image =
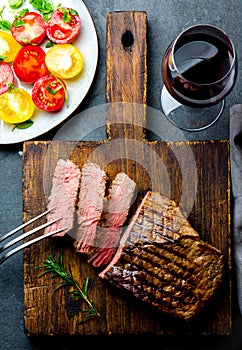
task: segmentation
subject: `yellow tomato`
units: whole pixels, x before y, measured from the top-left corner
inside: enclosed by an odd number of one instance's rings
[[[2,31],[0,31],[0,56],[3,56],[5,62],[12,62],[14,59],[16,55],[21,48],[21,45],[14,39],[10,33]]]
[[[58,44],[53,46],[48,50],[46,54],[45,61],[47,67],[52,74],[57,77],[64,79],[70,79],[78,75],[82,71],[84,63],[82,54],[79,49],[75,46],[71,44]]]
[[[0,118],[7,123],[11,124],[20,123],[30,119],[33,114],[35,107],[30,94],[26,90],[22,88],[14,88],[9,91],[1,95],[0,96]]]

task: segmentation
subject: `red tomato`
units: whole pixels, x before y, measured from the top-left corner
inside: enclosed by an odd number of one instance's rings
[[[33,44],[38,45],[44,40],[46,33],[45,22],[42,16],[39,14],[35,12],[28,12],[22,17],[17,17],[12,24],[11,31],[12,35],[19,44],[24,45],[28,45]]]
[[[35,83],[39,78],[47,74],[48,74],[48,69],[45,63],[45,52],[41,47],[37,46],[33,46],[29,45],[30,46],[23,46],[17,54],[13,63],[13,67],[16,74],[19,79],[24,82],[31,84]]]
[[[72,42],[79,34],[81,29],[81,20],[77,12],[70,8],[63,7],[55,10],[52,15],[46,26],[46,33],[49,39],[54,42],[60,44],[64,44]]]
[[[46,75],[37,80],[34,85],[32,91],[32,99],[34,103],[38,108],[42,110],[51,112],[60,110],[64,104],[65,98],[65,86],[64,82],[57,79],[52,75]]]
[[[12,69],[8,64],[4,62],[0,62],[0,95],[8,91],[9,84],[13,84],[14,82],[14,74]]]

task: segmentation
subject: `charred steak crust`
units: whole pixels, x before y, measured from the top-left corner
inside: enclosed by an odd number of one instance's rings
[[[110,263],[104,271],[99,275],[121,289],[128,291],[137,298],[153,306],[157,309],[182,319],[188,320],[201,310],[222,281],[223,269],[223,254],[218,250],[200,239],[198,234],[190,225],[179,209],[176,203],[157,193],[148,192],[137,211],[134,218],[123,236],[120,247]]]
[[[112,283],[122,289],[130,292],[137,298],[150,304],[156,308],[171,315],[188,320],[201,310],[205,304],[210,298],[222,280],[223,262],[223,255],[211,246],[196,238],[186,237],[181,237],[174,242],[160,243],[151,245],[146,243],[142,245],[137,244],[133,245],[126,245],[118,262],[107,271],[104,277]]]

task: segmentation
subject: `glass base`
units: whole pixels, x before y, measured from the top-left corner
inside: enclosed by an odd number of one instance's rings
[[[161,93],[161,107],[163,112],[167,118],[172,124],[181,129],[187,131],[198,131],[203,130],[211,126],[218,120],[222,113],[224,108],[225,102],[224,100],[217,104],[213,106],[201,108],[195,108],[187,106],[181,104],[172,97],[167,90],[163,85]]]

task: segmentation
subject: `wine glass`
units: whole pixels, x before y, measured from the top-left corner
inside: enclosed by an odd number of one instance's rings
[[[183,130],[192,131],[197,131],[202,130],[210,126],[216,122],[222,113],[225,103],[225,98],[229,93],[233,87],[236,79],[237,71],[236,55],[234,45],[226,33],[220,29],[212,25],[206,24],[198,24],[185,29],[169,46],[164,55],[162,62],[162,76],[164,83],[161,93],[161,106],[164,113],[171,122]]]

